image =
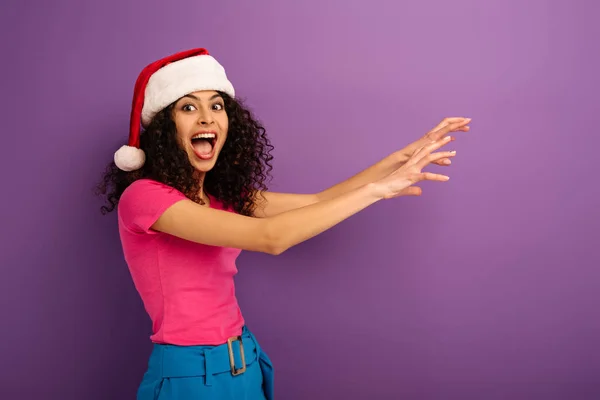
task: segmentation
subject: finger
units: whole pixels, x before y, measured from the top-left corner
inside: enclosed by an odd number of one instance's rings
[[[467,126],[471,121],[470,117],[462,121],[458,122],[451,123],[444,126],[434,132],[434,136],[440,137],[445,134],[459,130]]]
[[[411,186],[399,192],[398,196],[419,196],[422,194],[422,190],[420,187],[416,186]]]
[[[424,137],[433,137],[435,133],[439,131],[441,129],[451,124],[454,124],[463,122],[469,120],[470,122],[470,119],[462,117],[451,117],[443,119],[438,125],[437,125],[429,131],[427,133]]]
[[[436,142],[428,143],[429,144],[423,146],[416,152],[415,153],[415,158],[419,160],[423,157],[432,152],[440,148],[446,144],[452,141],[452,137],[451,136],[447,136]]]
[[[443,119],[440,123],[428,132],[429,133],[435,132],[449,124],[462,122],[467,118],[463,117],[448,117]]]
[[[434,142],[422,147],[422,148],[414,153],[409,160],[412,164],[418,163],[426,156],[432,152],[451,142],[451,136],[447,136],[442,139],[438,141]]]
[[[472,120],[468,118],[463,121],[452,123],[447,124],[434,131],[430,132],[427,136],[432,141],[438,140],[450,132],[463,131],[467,131],[471,129],[467,124]]]
[[[432,181],[447,181],[450,179],[448,175],[439,174],[428,172],[423,172],[416,177],[416,181],[421,181],[425,180]]]
[[[439,160],[436,160],[432,161],[432,163],[440,166],[447,166],[451,165],[452,161],[448,158],[443,158]]]
[[[417,168],[422,169],[426,167],[427,165],[436,161],[439,161],[443,159],[448,159],[455,156],[456,155],[456,151],[446,151],[444,152],[439,152],[430,154],[425,157],[422,158],[416,165]]]
[[[428,144],[435,142],[437,140],[434,140],[427,136],[424,136],[424,137],[415,142],[415,146],[420,146],[417,150],[413,151],[413,153],[420,149]],[[455,141],[456,139],[456,137],[450,135],[450,141]],[[446,137],[444,137],[440,139],[436,139],[439,140],[443,139]]]

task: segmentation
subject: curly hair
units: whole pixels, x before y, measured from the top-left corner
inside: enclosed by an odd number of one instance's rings
[[[128,172],[118,169],[113,161],[108,166],[102,179],[97,188],[97,193],[106,197],[108,204],[101,207],[101,213],[106,214],[115,209],[123,192],[134,181],[144,178],[152,179],[175,188],[196,203],[203,204],[200,194],[200,187],[223,203],[225,208],[231,208],[236,212],[243,215],[252,215],[256,206],[256,193],[267,189],[266,182],[272,169],[270,162],[273,158],[270,153],[273,148],[261,123],[255,119],[250,110],[240,100],[232,98],[225,93],[219,92],[223,99],[229,122],[228,136],[214,166],[205,176],[204,182],[198,181],[197,172],[190,162],[187,154],[178,143],[175,123],[172,118],[174,103],[170,105],[157,114],[144,132],[140,135],[140,148],[146,153],[146,162],[139,170]]]

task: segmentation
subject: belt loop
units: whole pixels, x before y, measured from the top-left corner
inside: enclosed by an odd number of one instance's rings
[[[204,349],[203,351],[204,355],[205,371],[205,384],[206,386],[210,386],[212,385],[213,377],[210,358],[210,349]]]

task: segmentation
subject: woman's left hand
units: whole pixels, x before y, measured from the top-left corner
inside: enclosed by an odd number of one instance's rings
[[[468,124],[471,120],[470,118],[456,117],[449,117],[444,119],[435,127],[429,131],[419,139],[395,153],[397,159],[402,163],[406,162],[416,150],[426,145],[443,139],[448,133],[460,131],[468,132],[470,128]],[[443,166],[447,166],[451,164],[450,158],[444,158],[433,162],[435,164]],[[451,141],[456,140],[452,136]]]

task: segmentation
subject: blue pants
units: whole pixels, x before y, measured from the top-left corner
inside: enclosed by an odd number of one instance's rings
[[[260,347],[254,335],[245,326],[242,335],[236,340],[217,346],[182,346],[155,344],[149,359],[148,368],[138,389],[137,400],[185,400],[190,399],[205,400],[273,400],[273,367],[270,360]],[[245,362],[245,369],[242,360],[242,355]],[[233,369],[230,358],[233,358]]]

